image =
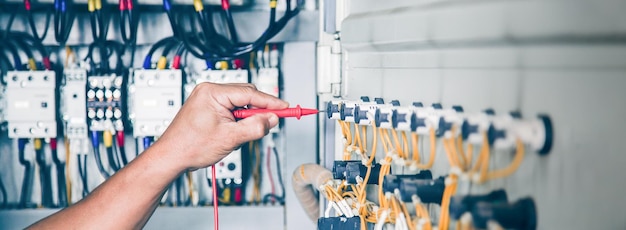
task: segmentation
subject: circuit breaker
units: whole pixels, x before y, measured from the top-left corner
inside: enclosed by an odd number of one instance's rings
[[[160,136],[165,130],[171,122],[180,108],[182,103],[182,74],[181,70],[174,69],[170,70],[142,70],[133,70],[132,79],[132,83],[129,87],[129,117],[132,123],[133,129],[133,134],[135,137],[148,136]]]
[[[86,98],[87,72],[85,69],[75,68],[77,69],[67,69],[63,72],[65,84],[61,87],[61,113],[65,128],[65,134],[69,139],[78,138],[83,138],[87,137],[87,122],[86,105],[87,107]]]
[[[7,75],[6,100],[7,101],[6,112],[6,119],[8,123],[9,137],[14,138],[51,138],[56,137],[57,130],[56,115],[56,102],[55,98],[56,76],[53,71],[9,71]]]
[[[106,76],[88,76],[87,101],[87,114],[89,129],[92,131],[96,131],[115,130],[120,131],[124,129],[123,122],[122,92],[124,83],[122,76],[110,75]]]

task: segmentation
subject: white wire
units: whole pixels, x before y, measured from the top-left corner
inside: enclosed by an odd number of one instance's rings
[[[383,211],[381,215],[378,219],[378,222],[375,224],[374,229],[377,230],[382,230],[385,224],[385,221],[389,214],[389,210],[383,210]]]

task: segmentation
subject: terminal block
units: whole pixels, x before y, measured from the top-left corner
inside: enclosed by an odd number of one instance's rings
[[[483,133],[487,132],[491,123],[491,121],[495,115],[495,113],[492,109],[488,109],[480,113],[473,115],[468,115],[463,122],[461,126],[461,135],[462,139],[470,143],[478,145],[483,143]]]
[[[399,101],[395,100],[393,100],[390,105],[380,106],[375,110],[374,117],[374,122],[376,127],[384,128],[389,129],[393,128],[393,115],[396,110],[400,105]]]
[[[433,129],[437,132],[439,128],[439,122],[441,117],[444,112],[440,104],[434,104],[429,107],[418,107],[414,106],[414,112],[409,119],[411,119],[410,126],[411,131],[415,132],[420,135],[428,135],[431,129]]]
[[[179,110],[182,104],[182,71],[177,69],[165,70],[146,70],[142,69],[133,71],[131,81],[129,88],[129,98],[128,103],[129,113],[129,117],[133,127],[133,137],[152,136],[161,136]]]
[[[64,77],[64,84],[61,89],[61,110],[62,118],[64,123],[65,135],[68,138],[85,138],[88,136],[87,119],[86,111],[87,111],[86,95],[87,79],[87,71],[84,69],[80,69],[65,69],[63,73]]]
[[[514,203],[498,202],[500,203],[484,202],[478,202],[471,211],[472,221],[475,227],[482,229],[487,228],[488,222],[493,221],[499,224],[502,228],[506,229],[535,230],[537,224],[536,207],[533,199],[529,198],[523,198]]]
[[[89,76],[87,80],[87,121],[90,131],[101,131],[110,130],[123,131],[124,129],[123,120],[123,107],[122,100],[124,85],[124,81],[121,76],[111,75],[106,76]]]
[[[334,179],[346,180],[347,183],[352,184],[357,184],[357,178],[364,179],[367,171],[367,166],[363,165],[361,161],[335,161],[333,168],[333,175]],[[378,184],[378,180],[381,167],[381,165],[375,162],[372,166],[369,178],[366,184]]]
[[[8,136],[11,138],[53,138],[57,136],[56,110],[56,99],[55,95],[56,85],[56,76],[54,71],[9,71],[7,74],[6,99],[7,103],[6,108],[6,119],[8,123]]]
[[[247,70],[237,69],[239,70],[206,70],[202,72],[194,79],[190,82],[185,85],[184,90],[185,96],[185,100],[191,93],[196,85],[204,82],[219,83],[223,84],[226,83],[249,83],[249,76]]]
[[[436,179],[428,179],[428,176],[432,177],[432,174],[429,173],[421,175],[419,174],[411,176],[401,175],[402,176],[394,175],[389,175],[385,176],[385,181],[383,184],[383,191],[393,193],[396,189],[399,190],[401,198],[404,202],[412,202],[412,196],[417,195],[422,203],[433,203],[440,204],[442,200],[444,190],[445,190],[445,177],[440,177]]]
[[[461,106],[456,105],[449,109],[438,109],[440,116],[438,124],[437,136],[447,136],[445,137],[455,136],[459,134],[462,125],[464,120],[463,113],[465,112]],[[452,133],[452,127],[456,127],[455,133]]]
[[[402,131],[413,131],[412,121],[417,119],[417,117],[414,117],[417,110],[423,109],[423,104],[420,102],[413,102],[411,106],[405,107],[397,107],[393,109],[391,116],[391,124],[394,129]]]
[[[553,128],[551,118],[546,115],[538,115],[537,117],[528,119],[522,119],[518,113],[509,113],[508,115],[495,117],[492,121],[487,131],[487,135],[489,143],[494,149],[510,149],[515,147],[515,142],[519,139],[524,143],[530,145],[531,149],[541,154],[548,154],[552,148],[553,136]]]

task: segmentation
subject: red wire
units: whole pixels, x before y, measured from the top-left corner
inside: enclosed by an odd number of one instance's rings
[[[270,161],[271,153],[271,148],[269,145],[267,148],[267,170],[271,186],[271,194],[274,195],[275,195],[275,188],[274,184],[273,175],[271,169],[271,163],[270,165],[271,159]],[[275,202],[274,197],[273,195],[272,198],[272,202]]]
[[[215,165],[211,167],[212,181],[213,202],[214,212],[214,230],[218,230],[219,228],[218,208],[218,197],[217,193],[216,176],[216,170]]]

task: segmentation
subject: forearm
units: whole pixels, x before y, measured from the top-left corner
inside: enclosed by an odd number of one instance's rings
[[[142,228],[156,208],[161,197],[169,184],[181,173],[185,171],[184,167],[179,167],[176,159],[168,159],[177,154],[168,154],[164,151],[171,151],[170,147],[157,143],[101,185],[87,197],[78,203],[59,212],[31,226],[32,229],[44,228],[49,229],[59,228],[92,229],[135,229]]]

